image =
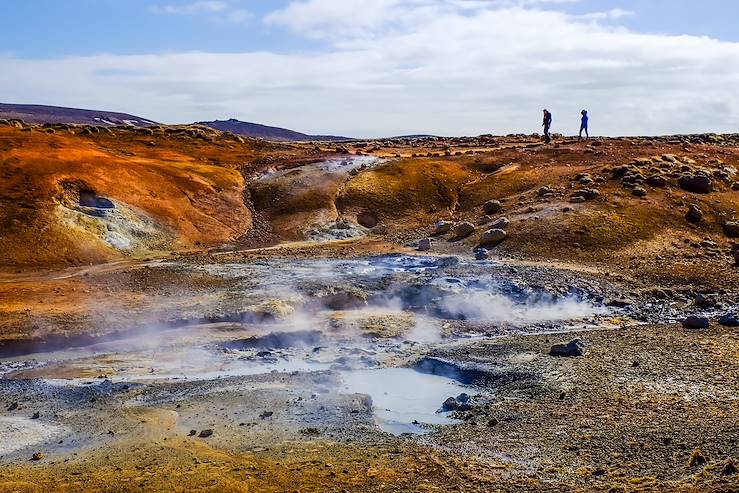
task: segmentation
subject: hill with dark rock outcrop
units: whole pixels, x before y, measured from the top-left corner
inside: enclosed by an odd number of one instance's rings
[[[221,120],[197,122],[198,124],[207,126],[218,130],[225,131],[244,136],[276,141],[344,141],[353,140],[346,137],[336,136],[314,135],[310,135],[287,129],[246,122],[231,118],[228,120]]]
[[[0,119],[18,119],[31,124],[57,123],[93,125],[100,126],[108,126],[129,125],[143,127],[158,124],[153,121],[129,114],[113,112],[52,106],[42,105],[12,104],[0,103]]]

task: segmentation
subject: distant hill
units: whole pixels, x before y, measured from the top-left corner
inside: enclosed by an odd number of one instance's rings
[[[35,124],[52,123],[84,124],[104,126],[127,125],[142,126],[156,125],[156,122],[132,115],[123,113],[40,105],[10,104],[0,103],[0,119],[20,119],[26,122]]]
[[[228,131],[240,135],[250,137],[276,141],[347,141],[352,139],[346,137],[336,136],[310,135],[287,129],[240,121],[234,118],[227,120],[221,120],[198,122],[197,123],[203,125],[222,131]]]

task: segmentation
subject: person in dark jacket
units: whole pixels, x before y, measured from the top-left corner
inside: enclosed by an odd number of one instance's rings
[[[582,134],[584,130],[586,136],[586,140],[589,139],[588,125],[589,119],[587,110],[582,110],[581,115],[582,115],[581,120],[581,125],[580,129],[579,138],[582,139]]]
[[[543,111],[544,116],[543,117],[543,121],[542,125],[544,128],[544,133],[545,143],[551,143],[551,137],[550,132],[552,121],[552,115],[546,108]]]

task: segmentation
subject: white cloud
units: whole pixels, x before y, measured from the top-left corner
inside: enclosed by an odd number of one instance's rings
[[[251,17],[251,13],[244,9],[232,7],[229,3],[217,0],[203,0],[181,4],[176,4],[154,5],[149,9],[152,13],[170,15],[205,15],[217,21],[225,21],[237,24],[242,23]]]
[[[212,0],[205,0],[182,4],[153,5],[150,10],[155,13],[166,14],[186,14],[213,13],[222,12],[228,9],[228,4],[222,1]]]
[[[294,3],[264,19],[271,30],[283,27],[301,35],[320,39],[325,48],[316,52],[216,54],[190,53],[131,56],[104,55],[50,60],[0,59],[0,92],[7,101],[68,105],[125,111],[168,122],[233,117],[294,128],[306,132],[370,136],[426,132],[444,134],[531,132],[539,130],[541,107],[554,111],[555,131],[577,133],[581,108],[590,109],[592,131],[599,134],[649,134],[736,130],[739,126],[739,43],[722,42],[702,37],[636,34],[614,24],[619,14],[611,14],[607,26],[599,16],[584,18],[550,10],[544,2],[502,9],[499,1],[463,0],[314,0]]]

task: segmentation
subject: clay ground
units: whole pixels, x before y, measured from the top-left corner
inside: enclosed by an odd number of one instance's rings
[[[371,407],[361,396],[337,392],[335,371],[273,373],[189,382],[156,381],[131,385],[105,379],[113,358],[92,369],[61,364],[0,379],[0,427],[20,426],[36,411],[49,436],[0,457],[0,491],[624,491],[739,491],[739,428],[739,331],[716,323],[719,315],[738,308],[739,272],[732,257],[733,239],[724,225],[737,218],[739,141],[729,136],[568,140],[547,147],[528,136],[433,139],[336,144],[271,144],[198,129],[153,129],[151,134],[127,129],[87,133],[0,126],[0,328],[2,364],[14,370],[44,353],[133,337],[145,326],[169,340],[185,325],[204,324],[206,336],[220,341],[254,329],[229,317],[249,310],[240,284],[217,267],[310,259],[346,260],[394,254],[452,256],[470,260],[487,223],[505,215],[507,238],[489,251],[503,272],[509,269],[531,286],[591,285],[616,306],[606,322],[574,333],[571,326],[521,333],[501,329],[504,325],[453,321],[441,342],[402,346],[386,364],[401,366],[432,355],[461,367],[484,366],[487,376],[470,387],[474,405],[455,424],[435,427],[430,434],[393,436],[376,428]],[[382,158],[376,164],[322,176],[310,165],[327,159],[344,160],[358,153]],[[380,346],[399,344],[406,328],[384,320],[365,328],[362,338]],[[79,203],[81,192],[112,200],[122,216],[102,223]],[[436,221],[472,222],[477,230],[464,239],[432,232]],[[548,356],[551,344],[581,338],[586,354],[573,359]],[[684,174],[710,175],[713,187],[709,194],[685,190],[676,181]],[[691,331],[678,322],[688,314],[708,315],[711,328]],[[90,386],[49,385],[49,378],[90,379]],[[484,202],[500,200],[502,209],[481,220]],[[571,200],[578,190],[596,188],[599,195],[585,201]],[[703,218],[696,224],[685,219],[690,203],[699,207]],[[315,243],[342,232],[347,224],[357,237]],[[418,240],[433,237],[430,253],[415,252]],[[190,430],[213,429],[213,437],[188,436]],[[0,437],[11,442],[22,438],[23,429]],[[696,302],[696,295],[707,295],[715,304]],[[286,170],[294,174],[272,179],[270,173]],[[474,330],[481,338],[453,337]]]

